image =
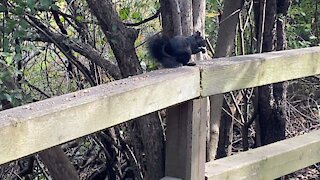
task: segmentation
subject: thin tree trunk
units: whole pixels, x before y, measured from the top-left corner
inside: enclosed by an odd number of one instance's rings
[[[205,17],[206,1],[204,0],[194,0],[192,1],[193,17],[193,25],[194,31],[198,31],[202,32],[203,35],[204,33]]]
[[[178,33],[175,31],[175,27],[173,23],[174,22],[172,13],[172,9],[170,1],[174,1],[172,0],[160,0],[161,11],[162,29],[163,29],[162,31],[165,36],[171,37],[175,35],[175,33]],[[177,2],[178,2],[178,0],[174,0]],[[181,33],[182,35],[182,31],[181,29]]]
[[[193,18],[192,1],[184,0],[178,0],[180,1],[181,17],[182,34],[186,36],[189,35],[191,35],[193,32]]]
[[[134,29],[125,27],[121,21],[115,9],[111,0],[86,0],[92,12],[97,18],[100,24],[102,29],[108,40],[118,63],[122,76],[126,77],[142,73],[142,69],[135,51],[134,43],[138,35],[138,31]],[[123,125],[127,140],[133,143],[129,145],[134,146],[135,154],[145,170],[146,173],[144,177],[146,179],[159,179],[163,177],[164,173],[164,139],[160,122],[158,116],[154,113],[138,118],[137,120],[128,122]],[[136,138],[140,136],[140,140]],[[145,158],[143,155],[145,152]]]
[[[259,119],[260,131],[261,145],[265,145],[271,143],[284,139],[285,139],[285,126],[286,118],[285,109],[286,87],[286,83],[275,83],[277,84],[261,86],[258,90],[259,94],[259,105],[258,109],[259,115]],[[276,35],[276,26],[275,27],[276,17],[276,12],[284,12],[277,10],[277,0],[268,0],[266,4],[265,29],[263,36],[263,52],[269,52],[275,50],[275,40],[277,39],[278,50],[283,49],[285,44],[284,39],[284,34],[282,33]],[[283,32],[283,27],[279,21],[278,23],[279,27],[277,29],[278,30]]]
[[[175,36],[176,35],[182,35],[181,17],[181,11],[178,0],[169,0],[172,13],[172,23],[173,21],[172,25],[174,26],[173,28]]]
[[[123,24],[118,15],[111,0],[87,0],[88,5],[92,12],[97,18],[100,24],[101,28],[106,36],[114,54],[118,63],[123,78],[139,74],[143,72],[141,67],[137,56],[135,50],[134,43],[138,35],[138,31],[132,28],[128,28]]]
[[[205,16],[206,0],[194,0],[192,1],[193,17],[193,30],[194,32],[198,31],[201,32],[202,35],[205,36]],[[208,57],[208,54],[199,53],[195,55],[193,59],[195,61],[200,61],[204,59],[204,57]],[[207,98],[208,104],[208,122],[209,120],[209,109],[210,111],[209,102],[209,98]]]
[[[215,57],[222,57],[231,55],[234,45],[234,41],[236,33],[236,29],[238,22],[238,16],[240,12],[243,2],[241,1],[226,0],[224,3],[224,8],[222,16],[218,33],[218,37],[215,52]],[[219,133],[221,117],[221,110],[223,103],[223,93],[218,95],[210,96],[210,109],[211,107],[210,114],[210,140],[208,148],[208,156],[207,161],[214,160],[217,154],[218,141],[219,137]]]
[[[79,178],[78,174],[74,167],[71,163],[70,161],[63,151],[59,146],[58,146],[39,152],[38,154],[48,170],[51,177],[55,180],[60,180],[64,179],[73,180],[78,180]]]

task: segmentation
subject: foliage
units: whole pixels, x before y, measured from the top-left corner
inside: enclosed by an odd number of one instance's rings
[[[16,106],[21,105],[21,102],[26,101],[27,101],[26,95],[25,97],[21,89],[13,88],[12,87],[12,77],[17,77],[20,73],[19,71],[15,71],[13,68],[9,67],[2,67],[0,66],[1,67],[0,70],[0,101],[7,101],[13,105],[11,106]],[[3,63],[2,66],[4,66]],[[0,62],[1,64],[1,60]]]
[[[108,70],[92,58],[91,53],[97,53],[101,58],[101,62],[111,62],[107,65],[117,65],[109,44],[95,17],[93,16],[84,0],[71,1],[67,0],[9,0],[0,2],[0,101],[7,101],[16,106],[32,101],[36,101],[92,86],[84,73],[88,73],[98,85],[113,80]],[[287,35],[289,48],[297,48],[314,46],[319,44],[319,8],[317,4],[318,0],[294,0],[287,18]],[[108,160],[108,153],[105,147],[110,148],[101,138],[93,137],[87,137],[77,146],[69,149],[69,154],[75,154],[72,158],[79,170],[87,179],[93,172],[87,174],[81,171],[103,164]],[[155,14],[159,8],[159,1],[145,0],[114,0],[120,19],[126,23],[137,23]],[[144,44],[150,36],[161,31],[160,17],[137,26],[129,27],[139,29],[140,33],[135,43],[136,52],[141,64],[145,64],[147,70],[156,69],[156,65],[149,57]],[[223,0],[206,0],[206,35],[214,48],[219,25],[219,17],[223,7]],[[253,23],[249,21],[248,28],[244,30],[245,46],[241,47],[241,42],[238,37],[236,55],[241,54],[243,48],[245,53],[254,53],[253,47],[256,40],[253,33]],[[97,165],[82,158],[83,154],[89,154],[91,158],[99,159]],[[253,19],[252,12],[244,12],[241,17],[244,23],[247,17]],[[87,45],[96,51],[86,52],[80,48]],[[83,65],[85,71],[81,71],[75,62]],[[244,9],[248,9],[251,1],[247,0]],[[122,158],[117,157],[121,163],[126,164]],[[116,160],[112,159],[112,163],[117,164]],[[40,173],[37,178],[45,175]],[[71,63],[73,68],[68,67]]]
[[[205,21],[206,21],[205,25],[205,29],[206,35],[207,35],[210,42],[214,49],[216,42],[219,24],[219,17],[221,14],[223,7],[223,1],[215,0],[207,0],[206,3],[206,17]]]
[[[319,45],[320,41],[319,40],[320,22],[318,17],[320,12],[320,8],[317,1],[313,0],[294,0],[289,10],[288,17],[287,32],[288,42],[288,46],[293,49],[298,48],[308,47],[315,46]]]
[[[0,2],[0,102],[5,99],[14,107],[32,101],[36,101],[92,86],[87,77],[91,77],[96,84],[104,83],[113,80],[107,68],[111,65],[117,66],[116,61],[106,38],[97,20],[92,14],[84,0],[75,1],[65,0],[8,0]],[[82,179],[86,179],[96,174],[95,169],[104,170],[108,167],[108,171],[125,171],[118,174],[130,174],[134,168],[128,159],[128,154],[131,149],[120,153],[118,149],[120,145],[113,145],[105,139],[110,139],[111,135],[104,134],[105,138],[101,138],[101,134],[83,138],[78,145],[69,149],[68,153],[78,170]],[[122,21],[128,23],[135,23],[147,18],[156,13],[159,7],[159,3],[151,0],[124,0],[115,2],[117,10]],[[137,54],[140,60],[147,64],[147,68],[154,68],[154,63],[148,59],[144,45],[147,38],[156,31],[160,31],[159,19],[133,27],[140,30],[135,46]],[[20,170],[26,168],[24,161],[33,162],[27,159],[5,166],[0,166],[0,172],[7,172],[2,170],[7,168],[12,169],[15,173],[4,175],[0,173],[0,179],[13,179],[20,175]],[[30,170],[29,174],[21,178],[42,179],[48,178],[46,170],[41,169],[42,163],[36,158],[35,168]],[[99,64],[96,59],[91,57],[100,57]],[[109,163],[120,167],[109,167]],[[113,151],[118,153],[114,159]],[[120,139],[120,132],[118,137],[111,137]],[[90,143],[90,147],[85,146]],[[106,66],[102,65],[107,62]],[[89,47],[90,51],[85,47]]]

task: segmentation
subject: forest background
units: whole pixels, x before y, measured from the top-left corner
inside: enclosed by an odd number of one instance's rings
[[[6,109],[98,85],[123,78],[158,69],[158,65],[150,56],[146,49],[148,38],[168,30],[163,23],[165,13],[163,7],[173,1],[129,0],[1,0],[0,8],[0,110]],[[162,111],[141,118],[138,122],[128,122],[18,160],[0,166],[0,179],[131,179],[158,179],[163,176],[164,166],[164,152],[166,112]],[[320,42],[319,0],[294,0],[290,1],[262,0],[246,0],[232,6],[227,4],[233,0],[209,0],[200,2],[205,3],[204,17],[205,23],[202,29],[208,42],[206,58],[225,56],[234,56],[278,50],[318,46]],[[208,148],[208,158],[220,158],[282,139],[295,136],[319,128],[319,105],[320,89],[318,76],[315,76],[273,85],[274,89],[281,90],[275,112],[282,112],[281,117],[274,117],[275,111],[265,112],[261,111],[270,108],[264,106],[270,99],[278,97],[264,97],[257,94],[272,94],[269,90],[271,86],[241,90],[225,94],[222,114],[225,124],[221,124],[219,142],[213,150]],[[231,53],[217,56],[219,41],[228,41],[227,36],[219,35],[219,30],[224,23],[231,26],[235,23],[236,33],[231,39]],[[319,167],[316,165],[284,177],[316,178],[320,173]],[[279,129],[264,126],[263,113],[270,113],[274,123]],[[275,137],[265,137],[263,131],[277,131]],[[268,28],[275,38],[267,39]],[[236,18],[236,22],[230,22],[232,16]],[[229,16],[223,17],[224,13],[231,12]],[[260,32],[261,27],[265,30],[263,36]],[[270,22],[267,17],[274,17]],[[268,40],[271,45],[268,50]],[[256,127],[260,123],[261,129]],[[262,12],[263,3],[265,8]]]

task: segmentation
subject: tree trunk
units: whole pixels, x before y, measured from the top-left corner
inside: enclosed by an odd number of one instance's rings
[[[175,36],[173,35],[180,32],[177,31],[179,30],[175,30],[175,25],[173,24],[174,20],[173,18],[171,1],[175,1],[173,0],[160,0],[161,11],[162,29],[163,34],[169,37]],[[182,35],[182,31],[181,29],[181,33]]]
[[[193,32],[193,24],[192,1],[184,0],[179,0],[180,4],[181,14],[181,21],[182,31],[182,35],[188,36],[192,34]]]
[[[215,53],[214,57],[222,57],[231,55],[234,45],[234,41],[236,34],[236,29],[238,22],[238,16],[242,6],[244,2],[240,1],[226,0],[224,3],[224,8],[222,16],[218,33],[217,45],[216,46]],[[210,114],[210,140],[208,148],[208,161],[214,160],[217,154],[218,141],[219,137],[220,126],[221,116],[221,110],[223,103],[223,93],[218,95],[210,96],[210,109],[211,107]]]
[[[285,133],[286,113],[285,109],[286,91],[287,83],[277,83],[275,84],[262,86],[258,88],[259,99],[258,104],[259,122],[259,128],[261,145],[265,145],[271,143],[284,139],[285,139]],[[285,39],[283,27],[283,24],[281,24],[280,19],[277,23],[277,30],[275,25],[277,12],[285,13],[287,12],[282,9],[277,8],[277,0],[267,0],[266,3],[265,22],[262,47],[263,52],[269,52],[275,50],[275,41],[277,37],[277,50],[281,50],[285,48]],[[261,9],[259,12],[261,13]]]
[[[199,31],[203,33],[201,34],[204,34],[205,18],[206,1],[204,0],[194,0],[192,1],[193,17],[193,23],[194,31]]]
[[[121,21],[115,9],[111,0],[86,0],[92,12],[97,18],[100,24],[102,29],[108,40],[118,63],[122,76],[126,77],[143,73],[135,50],[134,43],[138,34],[137,30],[125,27]],[[151,114],[141,117],[134,121],[127,122],[123,125],[126,139],[134,149],[136,157],[144,169],[144,179],[159,179],[163,177],[164,173],[164,139],[160,122],[156,113],[151,113]],[[140,136],[140,140],[136,138]],[[143,157],[143,153],[145,153],[145,157]]]
[[[59,146],[58,146],[39,152],[38,154],[48,170],[51,177],[55,180],[60,180],[64,179],[73,180],[78,180],[79,178],[78,174],[74,167],[71,163],[70,161],[63,151]]]
[[[106,36],[115,56],[119,66],[121,73],[124,78],[130,76],[136,75],[142,73],[142,69],[139,63],[139,61],[135,51],[134,43],[138,35],[138,31],[132,28],[125,27],[121,20],[120,20],[111,0],[87,0],[88,5],[92,12],[97,18],[103,31]]]

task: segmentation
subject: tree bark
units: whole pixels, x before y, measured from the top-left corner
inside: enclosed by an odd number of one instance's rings
[[[200,31],[204,36],[205,17],[206,1],[204,0],[194,0],[192,1],[193,17],[193,30],[196,31]]]
[[[182,34],[186,36],[188,36],[192,34],[193,32],[193,18],[192,1],[182,0],[178,0],[180,1],[181,17]]]
[[[171,9],[170,7],[172,14],[172,24],[174,27],[173,26],[174,34],[175,35],[182,35],[182,31],[181,18],[181,11],[178,0],[168,0],[170,1],[170,5]]]
[[[132,28],[128,28],[124,26],[117,13],[115,9],[111,0],[87,0],[88,5],[92,12],[97,18],[103,31],[106,36],[115,56],[119,66],[123,78],[139,74],[143,72],[136,54],[135,51],[134,43],[138,35],[138,31]]]
[[[121,21],[115,9],[111,0],[86,0],[92,12],[97,18],[103,31],[106,36],[118,63],[122,76],[125,77],[141,74],[143,72],[136,54],[134,44],[138,34],[138,31],[134,29],[125,27]],[[155,112],[139,118],[137,120],[128,122],[123,125],[127,142],[131,142],[131,145],[135,151],[137,158],[144,169],[145,174],[143,179],[159,179],[163,177],[164,173],[164,139],[160,122]],[[145,153],[146,157],[143,157],[143,153]],[[140,140],[136,138],[140,136]]]
[[[175,27],[173,23],[174,22],[173,18],[171,2],[169,2],[173,0],[160,0],[161,11],[162,29],[163,29],[162,31],[164,35],[170,37],[174,36],[175,33],[177,33],[177,30],[175,30]],[[178,0],[174,0],[177,2],[178,2]],[[181,33],[182,35],[182,31],[181,29]]]
[[[275,84],[267,85],[259,87],[258,90],[259,98],[258,102],[259,124],[260,129],[257,131],[261,133],[260,134],[261,145],[269,144],[280,140],[285,139],[285,128],[286,116],[285,109],[286,87],[286,83],[277,83]],[[265,28],[263,36],[262,51],[265,52],[269,52],[275,50],[275,44],[276,38],[279,38],[277,42],[279,49],[277,48],[279,50],[284,48],[284,34],[276,36],[276,25],[275,27],[277,8],[277,0],[267,0],[266,3],[265,21]],[[284,27],[279,24],[278,30]],[[284,12],[281,8],[281,10],[277,12]]]
[[[39,152],[38,154],[48,170],[51,177],[55,180],[60,180],[64,179],[73,180],[78,180],[79,178],[78,174],[74,167],[71,163],[70,161],[63,151],[59,146],[58,146]]]
[[[224,3],[224,8],[222,16],[218,33],[217,45],[216,45],[214,57],[222,57],[231,55],[233,50],[234,45],[234,41],[236,34],[236,29],[238,22],[238,16],[240,12],[243,2],[241,1],[226,0]],[[223,93],[218,95],[210,96],[210,104],[211,108],[210,113],[211,113],[210,118],[210,142],[208,148],[208,161],[214,160],[217,154],[218,143],[220,127],[221,117],[221,110],[223,103]]]

